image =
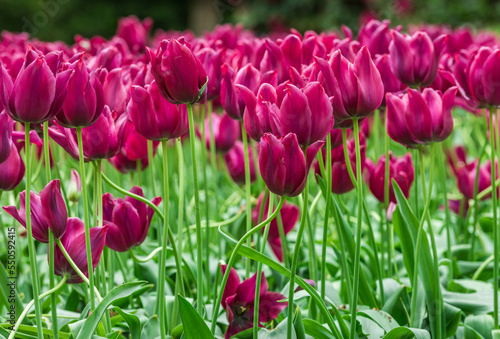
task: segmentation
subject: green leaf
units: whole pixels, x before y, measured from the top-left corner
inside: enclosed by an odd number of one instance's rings
[[[287,318],[286,318],[281,322],[279,323],[277,327],[274,328],[269,330],[265,328],[262,328],[258,333],[258,339],[274,339],[272,338],[279,339],[286,338],[287,336]],[[292,328],[291,338],[293,339],[297,339],[296,333],[293,327]],[[201,337],[196,337],[199,338]]]
[[[118,307],[115,307],[114,310],[124,319],[128,326],[130,330],[130,339],[140,339],[142,330],[145,324],[145,322],[141,322],[141,319],[136,315],[129,312],[127,312]]]
[[[300,308],[298,307],[296,307],[295,315],[294,320],[294,327],[297,338],[298,339],[306,339],[305,335],[305,331],[303,323],[303,321]]]
[[[214,338],[214,337],[209,328],[205,322],[190,303],[183,297],[179,295],[179,309],[183,325],[184,331],[184,336],[186,339],[209,338]]]
[[[367,310],[362,310],[358,312],[359,315],[363,315],[377,323],[385,332],[388,332],[393,329],[399,327],[399,324],[388,314],[383,311],[376,310],[370,309],[365,309]]]
[[[447,303],[444,303],[444,311],[446,327],[446,338],[453,337],[455,334],[457,330],[461,317],[461,315],[462,311],[458,308],[451,305]]]
[[[390,331],[384,338],[385,339],[431,339],[431,337],[428,331],[422,329],[418,329],[405,327],[399,327]]]
[[[109,306],[113,304],[114,302],[124,298],[128,298],[131,294],[139,290],[144,284],[144,282],[141,281],[137,282],[132,282],[121,285],[114,288],[106,295],[96,308],[85,321],[81,329],[75,339],[82,339],[89,338],[96,329],[104,313],[107,312]]]
[[[320,339],[333,339],[335,338],[331,332],[321,324],[311,319],[304,319],[303,321],[304,327],[306,334],[313,337],[313,338]]]
[[[465,328],[464,335],[464,339],[468,339],[477,338],[477,335],[481,335],[479,336],[486,339],[491,339],[492,337],[491,331],[494,329],[494,322],[493,317],[487,314],[483,314],[479,315],[470,315],[466,317],[464,322]]]

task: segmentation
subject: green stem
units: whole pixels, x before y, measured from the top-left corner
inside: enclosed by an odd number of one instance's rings
[[[236,244],[230,257],[222,280],[216,302],[214,304],[212,314],[211,332],[215,333],[217,322],[217,318],[219,311],[223,292],[224,292],[229,275],[230,271],[234,264],[236,260],[238,254],[238,250],[244,245],[245,241],[273,220],[280,211],[285,201],[285,197],[281,197],[277,207],[269,217],[246,233],[243,236]]]
[[[137,186],[141,186],[141,178],[142,164],[141,159],[138,159],[136,162],[137,180]]]
[[[34,304],[36,305],[35,301],[34,299],[30,301],[21,314],[16,323],[8,338],[9,339],[14,339],[17,332],[22,322],[27,315]],[[62,279],[57,285],[53,287],[48,291],[38,296],[38,299],[42,299],[48,296],[53,294],[63,287],[65,284],[67,279],[67,275],[64,275]],[[54,337],[55,339],[57,330],[53,330]],[[43,338],[43,334],[42,332],[37,332],[41,334]]]
[[[326,195],[325,197],[326,201],[326,205],[323,228],[322,250],[321,263],[321,299],[325,301],[326,291],[326,277],[327,273],[326,266],[326,255],[328,232],[328,223],[330,208],[331,199],[332,181],[331,139],[330,134],[326,138]]]
[[[256,286],[255,293],[254,310],[253,333],[253,338],[256,339],[258,338],[258,331],[260,330],[259,323],[259,315],[260,293],[261,281],[262,271],[261,273],[262,267],[262,263],[259,261],[257,264],[257,269]],[[264,253],[271,223],[269,223],[265,226],[260,249],[260,253],[262,254]],[[268,218],[272,214],[272,210],[274,205],[274,195],[270,191],[269,196]],[[265,205],[267,199],[263,200],[263,205]]]
[[[210,230],[209,226],[210,214],[209,212],[210,208],[210,201],[208,193],[207,166],[203,166],[203,179],[204,191],[205,205],[204,203],[205,211],[205,234],[204,245],[203,247],[205,251],[205,266],[206,278],[207,286],[210,286],[210,271],[209,267],[210,261]],[[208,109],[208,105],[207,103],[204,105],[205,109],[201,109],[202,113],[201,126],[202,133],[201,140],[202,140],[201,144],[202,162],[208,163],[208,156],[206,146],[206,131],[205,122]],[[210,290],[208,287],[207,292],[207,298],[210,299]],[[211,115],[208,111],[210,122],[211,125]]]
[[[251,208],[251,189],[249,157],[249,151],[248,140],[245,129],[243,120],[241,120],[241,125],[242,135],[244,150],[244,156],[245,178],[245,184],[246,214],[247,212],[246,219],[246,232],[250,231],[252,227]],[[245,266],[246,267],[245,274],[245,279],[248,278],[250,271],[250,260],[247,258]],[[251,246],[251,238],[249,238],[247,242],[247,246]]]
[[[48,121],[43,123],[43,149],[45,161],[46,179],[47,183],[51,181],[50,158],[50,151],[49,147],[50,141],[48,134]],[[49,284],[51,290],[55,287],[54,270],[54,236],[51,230],[49,228],[49,242],[48,246],[49,250]],[[55,295],[51,295],[51,316],[54,339],[58,339],[59,337],[58,325],[57,308],[57,300]]]
[[[153,147],[153,143],[152,139],[147,141],[148,159],[148,163],[151,179],[152,190],[153,196],[156,196],[156,189],[154,171],[154,162]]]
[[[161,140],[163,155],[163,172],[164,176],[163,180],[164,186],[163,185],[164,192],[163,196],[164,216],[164,228],[162,232],[163,236],[162,245],[162,253],[160,257],[159,270],[159,276],[157,293],[157,303],[159,308],[160,331],[160,335],[162,339],[166,338],[168,328],[166,310],[165,287],[165,269],[167,253],[169,222],[169,192],[168,163],[167,140]]]
[[[439,156],[440,158],[439,163],[440,165],[442,193],[444,198],[445,214],[445,222],[447,238],[447,249],[450,262],[449,271],[449,277],[452,281],[454,277],[454,272],[453,255],[451,247],[452,247],[451,242],[451,235],[452,237],[451,228],[451,221],[448,201],[447,194],[447,179],[445,163],[445,159],[443,159],[443,154],[445,154],[444,144],[442,144],[442,151]]]
[[[390,159],[389,148],[390,142],[388,133],[386,129],[385,130],[384,137],[385,141],[384,145],[385,157],[385,162],[384,193],[384,200],[385,210],[387,211],[390,201],[389,202],[390,196]],[[387,258],[387,263],[388,277],[392,277],[392,268],[391,264],[392,258],[391,254],[392,252],[393,244],[391,240],[391,230],[392,226],[387,217],[384,217],[386,229],[386,234],[385,238],[386,242]]]
[[[183,236],[184,214],[184,199],[185,201],[184,192],[184,158],[183,154],[182,143],[179,138],[176,142],[176,146],[178,158],[179,193],[178,197],[179,201],[178,210],[178,223],[177,227],[178,237],[177,241],[178,245],[178,254],[182,256],[183,248]],[[185,294],[183,280],[183,274],[182,268],[177,271],[177,278],[180,282],[180,292],[183,296]]]
[[[498,329],[499,322],[499,318],[498,314],[499,310],[498,295],[498,280],[499,276],[498,267],[499,262],[498,253],[498,232],[497,209],[496,173],[495,158],[495,149],[496,129],[493,123],[499,123],[494,121],[493,116],[493,112],[495,108],[490,107],[489,117],[491,150],[490,157],[491,163],[492,193],[493,215],[493,232],[494,254],[493,279],[494,295],[493,301],[494,305],[494,310],[493,314],[494,320],[494,328]]]
[[[197,312],[201,315],[203,311],[203,273],[202,250],[201,242],[202,240],[201,223],[199,203],[199,193],[197,173],[195,138],[195,128],[192,105],[188,102],[187,105],[189,119],[189,123],[190,145],[192,161],[192,171],[195,197],[195,215],[197,228],[196,233],[198,245],[197,248]]]
[[[142,258],[137,256],[130,247],[130,249],[128,251],[133,260],[139,263],[144,263],[148,262],[155,257],[157,253],[161,252],[164,249],[161,247],[157,247],[147,256]]]
[[[84,212],[85,234],[86,251],[88,268],[89,282],[89,286],[90,304],[91,306],[90,311],[93,311],[95,308],[94,275],[93,268],[91,247],[90,236],[90,220],[88,202],[88,188],[86,184],[86,176],[84,158],[83,144],[82,135],[82,130],[79,126],[76,130],[78,142],[79,154],[80,173],[82,182],[82,191]]]
[[[25,202],[26,224],[28,243],[28,247],[30,263],[30,267],[32,275],[32,284],[34,299],[37,333],[38,339],[43,339],[42,324],[42,317],[41,319],[42,310],[39,295],[40,290],[38,272],[36,258],[36,250],[32,231],[31,208],[31,176],[31,167],[30,140],[29,136],[30,128],[30,122],[25,122],[25,135],[26,165],[26,187]]]
[[[478,198],[479,194],[478,190],[479,184],[479,174],[481,162],[484,155],[486,151],[486,147],[488,143],[487,139],[486,139],[480,155],[478,159],[475,177],[474,186],[474,196],[473,205],[474,213],[473,222],[473,226],[471,238],[471,248],[469,256],[469,260],[474,261],[474,252],[476,240],[476,235],[478,218],[479,214]],[[468,223],[465,224],[468,225]]]
[[[356,237],[356,243],[354,263],[354,270],[353,293],[352,292],[353,303],[351,306],[351,319],[350,338],[354,339],[356,335],[356,321],[359,290],[360,263],[361,243],[361,238],[363,210],[363,199],[361,165],[361,159],[359,135],[359,123],[358,118],[353,118],[353,127],[355,141],[356,161],[357,194],[358,202]]]
[[[215,220],[219,218],[218,192],[219,180],[219,174],[217,170],[217,157],[215,141],[215,137],[213,132],[212,117],[213,105],[211,100],[207,102],[208,107],[209,119],[210,146],[211,165],[212,171],[213,190],[215,195],[214,204],[215,202],[215,210],[216,216]],[[219,250],[221,247],[219,238],[219,234],[220,233],[216,232],[214,242],[219,244]],[[219,254],[219,260],[220,258],[220,253]]]

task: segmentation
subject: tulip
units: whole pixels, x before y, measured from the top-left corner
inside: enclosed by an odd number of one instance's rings
[[[200,91],[207,81],[207,76],[201,63],[192,52],[189,45],[185,42],[183,38],[177,39],[162,40],[158,49],[155,53],[151,49],[146,48],[149,60],[151,63],[151,71],[162,95],[172,104],[192,103],[196,103],[199,99],[201,95]]]
[[[379,107],[382,102],[384,93],[384,86],[379,72],[375,66],[368,50],[364,45],[356,56],[353,63],[343,56],[340,51],[334,52],[329,62],[320,58],[316,58],[316,62],[321,72],[322,78],[318,79],[323,85],[327,94],[333,97],[333,114],[335,118],[335,122],[337,126],[345,120],[349,120],[353,118],[362,118],[372,113]]]
[[[43,243],[49,243],[49,229],[53,232],[55,240],[61,238],[65,233],[68,216],[66,206],[61,191],[59,178],[51,181],[40,193],[40,195],[30,191],[31,205],[31,216],[33,235],[35,239]],[[26,191],[20,192],[20,207],[19,211],[15,206],[5,206],[4,210],[18,221],[22,226],[26,228],[26,220],[25,197]]]
[[[215,147],[218,152],[224,153],[228,151],[232,148],[240,134],[240,124],[236,121],[231,118],[226,114],[219,115],[215,113],[211,113],[212,127],[213,136],[215,141]],[[208,132],[210,131],[210,121],[209,117],[206,117],[205,122],[205,129],[207,132],[205,138],[206,147],[210,150],[210,136]]]
[[[305,156],[299,145],[297,137],[294,133],[290,133],[285,136],[278,139],[272,134],[266,132],[261,139],[259,153],[259,167],[264,181],[271,192],[277,195],[293,197],[299,195],[305,187],[308,173],[313,160],[319,150],[323,145],[325,141],[317,141],[308,147]]]
[[[285,202],[280,211],[281,220],[282,222],[283,232],[285,236],[293,229],[299,218],[299,208],[293,204]],[[276,218],[271,221],[267,240],[273,252],[279,261],[283,263],[283,249],[280,234],[278,220]],[[259,216],[264,195],[264,192],[259,196],[256,207],[252,211],[252,220],[255,226],[260,223]],[[267,198],[265,206],[263,210],[262,219],[265,219],[265,216],[268,215],[269,203],[269,198]]]
[[[62,54],[57,52],[52,52],[44,56],[43,54],[30,45],[26,53],[23,66],[14,82],[1,63],[0,66],[0,101],[9,116],[15,121],[33,123],[41,123],[51,119],[55,114],[59,112],[66,96],[66,87],[72,75],[72,71],[68,70],[63,72],[57,73],[62,56]]]
[[[425,87],[431,84],[436,78],[439,60],[443,48],[447,39],[447,35],[441,35],[433,41],[426,32],[418,32],[411,36],[406,36],[394,30],[391,32],[392,40],[389,47],[389,51],[392,71],[399,80],[409,86],[416,87]]]
[[[116,68],[108,73],[104,68],[102,72],[104,79],[100,79],[103,85],[104,97],[105,103],[111,111],[116,111],[118,115],[120,115],[125,112],[126,108],[130,95],[126,89],[123,82],[123,68]]]
[[[409,147],[414,147],[418,144],[428,144],[432,142],[439,142],[445,140],[451,133],[453,129],[453,119],[451,114],[451,110],[457,90],[457,87],[452,87],[443,94],[430,88],[426,88],[422,93],[409,88],[407,94],[400,98],[392,94],[388,93],[386,97],[387,105],[387,129],[390,137],[395,141]]]
[[[146,204],[128,196],[123,199],[114,199],[111,194],[107,193],[102,196],[103,204],[103,215],[104,225],[108,226],[108,231],[106,239],[106,246],[118,252],[124,252],[133,247],[138,246],[144,242],[148,232],[154,212],[154,210]],[[135,185],[129,192],[144,197],[142,189]],[[157,207],[162,199],[157,197],[151,200]]]
[[[127,107],[127,111],[132,122],[133,122],[138,133],[148,140],[166,140],[178,138],[187,132],[189,128],[187,109],[185,105],[175,105],[163,99],[160,93],[161,89],[157,85],[156,81],[144,88],[137,86],[131,86],[131,99]]]
[[[260,74],[258,70],[250,64],[249,64],[242,68],[235,74],[235,72],[228,64],[223,64],[221,67],[221,71],[222,75],[220,99],[221,105],[230,117],[236,120],[242,120],[245,109],[245,101],[238,94],[236,87],[237,84],[244,86],[253,92],[257,90],[259,83]]]
[[[10,191],[15,189],[23,179],[25,172],[25,166],[23,161],[15,145],[11,143],[9,155],[5,161],[0,164],[0,191]]]
[[[13,143],[11,138],[13,130],[14,123],[9,117],[5,111],[1,111],[0,114],[0,126],[2,126],[0,130],[0,164],[6,161],[9,157]]]
[[[414,179],[414,170],[411,158],[411,154],[407,153],[404,157],[394,157],[391,153],[389,156],[389,202],[397,203],[392,182],[393,178],[394,179],[407,199],[409,197],[410,189]],[[368,182],[370,190],[375,197],[383,204],[385,201],[385,167],[386,159],[384,154],[379,160],[369,174]]]
[[[470,91],[474,99],[482,106],[496,106],[500,105],[500,79],[497,73],[497,70],[500,65],[500,52],[498,49],[494,50],[488,47],[481,47],[477,53],[472,57],[468,71],[468,84],[470,87]]]
[[[224,159],[229,173],[231,177],[236,183],[241,184],[245,184],[244,154],[244,150],[243,143],[239,140],[234,143],[232,148],[224,155]],[[248,153],[249,158],[250,172],[250,181],[253,182],[256,180],[255,166],[254,164],[253,153],[250,149]]]
[[[361,45],[365,45],[368,49],[372,55],[379,55],[388,53],[391,40],[391,36],[389,30],[390,20],[385,20],[381,22],[377,20],[373,19],[363,25],[360,29],[358,39]]]
[[[208,81],[206,89],[207,93],[207,100],[213,100],[218,99],[220,95],[222,74],[221,73],[222,58],[224,54],[225,50],[222,49],[218,50],[208,47],[206,47],[197,52],[196,55],[199,59],[203,66],[206,72],[208,77]]]
[[[344,146],[341,145],[331,150],[332,170],[332,192],[336,194],[344,194],[354,189],[354,186],[349,175],[344,153]],[[352,138],[347,141],[348,156],[354,176],[356,177],[356,170],[355,140]],[[366,140],[363,134],[360,132],[360,143],[361,165],[362,171],[365,167],[366,149]],[[315,174],[321,176],[320,164],[317,161],[314,168]],[[326,159],[326,151],[322,149],[323,155],[323,159]]]
[[[75,169],[71,169],[70,181],[69,184],[67,192],[68,198],[71,202],[76,203],[79,201],[82,189],[81,179],[79,174]]]
[[[147,163],[148,153],[147,139],[138,133],[134,125],[126,116],[122,116],[118,120],[124,119],[122,147],[120,151],[126,158],[132,161],[136,161],[140,160]],[[158,141],[152,141],[153,149],[153,153],[155,153],[159,143]]]
[[[221,305],[225,309],[229,323],[225,336],[226,339],[232,338],[232,336],[253,326],[254,316],[254,307],[257,272],[251,277],[241,282],[234,268],[231,268],[225,289],[222,296]],[[259,323],[265,323],[277,318],[283,309],[285,309],[288,302],[278,302],[286,297],[281,294],[276,292],[269,292],[267,280],[262,273],[260,288]],[[221,265],[222,274],[225,274],[227,267],[226,265]]]
[[[60,240],[62,245],[65,249],[72,260],[84,275],[88,277],[89,270],[87,260],[85,238],[85,227],[83,222],[77,218],[69,218],[67,221],[66,231]],[[79,275],[74,270],[64,256],[59,247],[55,247],[54,256],[54,273],[59,276],[69,275],[66,283],[71,284],[77,284],[83,282]],[[108,226],[102,227],[94,227],[90,229],[90,240],[92,259],[92,263],[93,269],[97,266],[100,260],[106,239],[106,235]]]
[[[83,150],[85,161],[91,161],[99,159],[107,159],[116,155],[121,147],[123,137],[123,130],[125,119],[120,119],[115,123],[108,106],[105,106],[103,112],[98,119],[93,125],[83,128],[82,129]],[[49,135],[75,159],[79,160],[79,152],[76,132],[72,129],[64,128],[56,124],[55,126],[49,128]]]
[[[97,76],[95,71],[90,72],[83,60],[83,53],[79,59],[74,62],[69,67],[74,73],[67,85],[67,94],[63,105],[63,109],[56,115],[56,119],[62,126],[70,128],[85,127],[94,124],[100,116],[104,107],[104,93],[102,85]]]
[[[148,39],[148,35],[151,28],[153,24],[153,20],[150,18],[145,18],[142,22],[135,16],[128,16],[130,17],[123,18],[119,20],[116,35],[125,40],[130,50],[135,53],[143,51],[146,45]]]
[[[109,159],[108,160],[112,166],[116,168],[120,172],[124,174],[138,170],[137,169],[137,160],[132,160],[125,155],[124,153],[120,152],[115,156]],[[148,158],[146,157],[141,159],[141,171],[145,170],[149,164]]]
[[[384,93],[397,93],[405,89],[407,86],[400,81],[393,73],[391,69],[390,63],[390,59],[388,54],[382,54],[384,55],[379,55],[374,59],[374,63],[380,73],[384,88]],[[386,104],[385,99],[385,95],[382,104],[384,107]]]
[[[478,180],[477,193],[481,192],[485,189],[491,186],[491,162],[488,162],[478,168],[479,161],[477,159],[472,162],[467,164],[463,167],[459,168],[456,173],[457,185],[459,190],[463,195],[467,199],[474,199],[474,190],[475,186],[476,174],[478,175]],[[491,194],[490,194],[484,198],[491,197]]]

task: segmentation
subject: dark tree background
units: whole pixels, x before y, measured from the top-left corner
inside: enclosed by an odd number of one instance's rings
[[[141,18],[148,16],[154,19],[154,28],[182,30],[188,28],[200,33],[219,23],[232,22],[243,22],[246,27],[254,29],[258,32],[267,32],[272,30],[285,31],[291,26],[301,31],[310,29],[321,30],[337,29],[343,24],[356,29],[361,18],[376,17],[380,19],[390,19],[396,24],[407,24],[420,22],[437,23],[446,23],[452,26],[468,24],[478,27],[497,27],[497,19],[500,13],[500,2],[492,0],[308,0],[190,0],[184,1],[170,0],[0,0],[0,28],[12,31],[24,31],[43,40],[62,40],[71,44],[76,33],[87,37],[99,35],[109,38],[115,32],[118,18],[133,14]]]

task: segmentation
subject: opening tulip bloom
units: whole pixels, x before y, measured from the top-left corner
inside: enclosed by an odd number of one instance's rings
[[[165,40],[161,41],[160,46],[156,52],[146,47],[149,60],[151,63],[151,71],[162,95],[172,104],[195,103],[199,100],[201,90],[207,81],[207,75],[201,63],[191,50],[189,44],[184,41],[184,37],[177,40],[173,39]]]
[[[85,239],[85,227],[83,222],[77,218],[69,218],[67,221],[66,231],[60,240],[63,246],[68,253],[70,257],[83,274],[88,277],[88,269]],[[77,284],[83,282],[79,275],[74,270],[64,256],[61,250],[56,245],[54,252],[54,273],[59,276],[68,275],[68,279],[65,283],[72,284]],[[97,266],[100,260],[106,239],[107,226],[102,227],[94,227],[90,229],[90,239],[92,258],[92,263],[93,269]]]
[[[285,236],[293,229],[299,218],[299,207],[293,204],[285,202],[280,211],[281,221],[282,219],[283,232]],[[283,263],[283,248],[277,219],[276,218],[271,221],[267,240],[273,252],[279,261]],[[252,211],[252,220],[254,225],[258,225],[261,220],[259,220],[259,214],[264,196],[264,192],[259,196],[256,207]],[[265,216],[268,215],[269,203],[269,198],[267,198],[265,207],[263,209],[262,218],[265,219]]]
[[[392,41],[389,46],[389,51],[392,71],[399,80],[409,86],[414,87],[425,87],[431,84],[436,78],[440,56],[447,39],[447,35],[441,35],[433,41],[426,32],[417,32],[412,36],[404,35],[395,30],[391,31]]]
[[[13,120],[21,122],[40,123],[47,121],[60,111],[66,96],[67,86],[73,72],[72,70],[63,71],[58,73],[59,65],[62,58],[62,52],[52,52],[45,55],[30,45],[26,53],[24,63],[14,82],[2,63],[0,66],[0,101],[7,113]]]
[[[255,293],[257,278],[257,272],[251,277],[241,282],[239,277],[234,268],[231,268],[221,302],[222,306],[226,311],[229,324],[224,337],[228,339],[234,335],[253,326],[254,316],[254,311]],[[259,314],[258,322],[261,327],[260,323],[265,323],[277,318],[281,311],[287,307],[288,302],[279,302],[279,300],[285,299],[285,296],[276,292],[269,292],[267,279],[262,272],[261,278],[260,291]],[[221,265],[222,274],[225,274],[227,266]]]
[[[124,252],[133,247],[138,246],[144,242],[148,232],[154,212],[152,208],[141,202],[128,196],[123,199],[114,199],[111,194],[107,193],[102,196],[103,204],[103,215],[104,225],[108,227],[106,242],[106,246],[118,252]],[[142,189],[135,185],[130,192],[138,195],[144,197]],[[157,197],[151,201],[158,207],[162,199]]]
[[[7,158],[4,162],[0,163],[0,190],[5,191],[10,191],[15,189],[23,179],[25,172],[25,166],[23,161],[16,146],[12,143],[10,146],[10,150],[9,154]]]
[[[440,142],[446,139],[451,133],[453,129],[453,118],[451,112],[457,90],[455,86],[443,93],[427,87],[421,94],[418,90],[408,89],[406,94],[401,98],[388,92],[386,96],[387,108],[387,130],[390,137],[395,141],[407,147],[414,147],[419,144],[428,144],[432,142]]]
[[[97,77],[96,70],[91,72],[83,60],[83,53],[78,60],[67,67],[74,72],[67,85],[67,94],[61,111],[56,114],[56,119],[62,126],[70,128],[83,127],[89,126],[96,122],[103,110],[104,106],[104,93],[102,85]]]
[[[178,138],[187,132],[189,128],[187,109],[185,105],[178,105],[170,103],[161,96],[159,88],[156,81],[144,88],[137,86],[131,86],[131,99],[128,105],[127,109],[130,119],[134,124],[137,132],[145,138],[149,140],[166,140]]]
[[[391,154],[389,156],[389,201],[395,204],[397,203],[392,182],[392,178],[396,181],[406,198],[408,198],[414,178],[414,169],[410,153],[408,153],[402,157],[396,157]],[[368,174],[368,183],[371,193],[383,204],[385,200],[385,165],[386,161],[385,156],[382,156]]]
[[[334,52],[329,62],[320,58],[316,58],[316,62],[322,75],[318,79],[325,89],[327,94],[333,97],[333,114],[335,118],[335,123],[338,127],[345,120],[349,120],[355,117],[360,118],[364,117],[372,113],[379,107],[382,102],[384,94],[384,86],[379,72],[372,60],[369,52],[366,46],[363,46],[356,56],[352,63],[338,50]]]
[[[40,193],[40,195],[30,191],[31,201],[31,216],[33,235],[35,239],[43,243],[49,243],[49,228],[53,233],[55,239],[59,239],[65,234],[68,217],[66,206],[62,196],[59,179],[51,181]],[[25,197],[26,191],[20,192],[20,207],[19,211],[15,206],[7,206],[3,207],[5,211],[17,220],[22,226],[26,228],[26,212]]]
[[[259,146],[259,166],[262,177],[269,190],[276,195],[293,197],[299,195],[305,187],[308,173],[313,160],[320,148],[324,145],[324,141],[317,141],[308,147],[305,155],[298,143],[297,137],[294,133],[290,133],[283,137],[279,138],[267,132],[261,139]]]

